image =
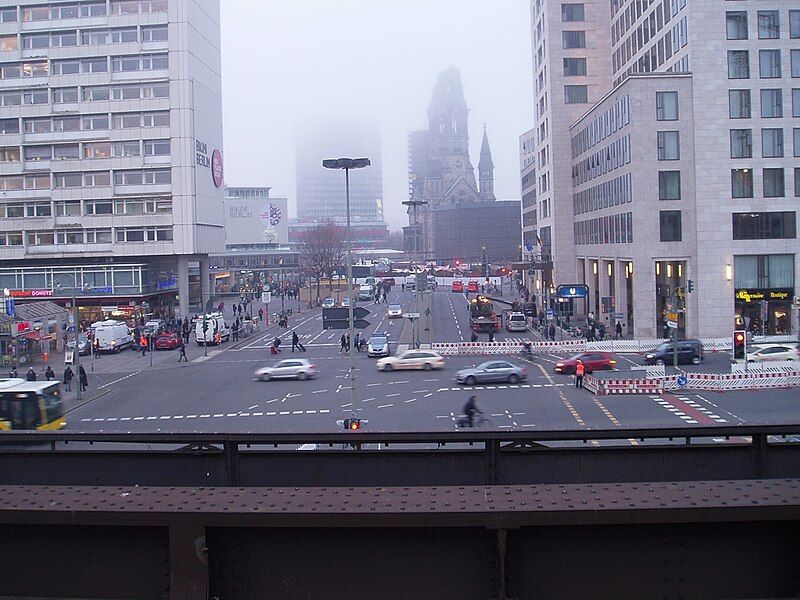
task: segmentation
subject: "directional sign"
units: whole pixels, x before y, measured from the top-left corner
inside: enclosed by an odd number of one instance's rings
[[[678,323],[675,321],[667,321],[667,324],[668,328],[675,329],[679,328],[678,327]]]
[[[345,319],[346,320],[323,320],[323,329],[327,330],[334,329],[345,330],[349,328],[349,321]],[[363,319],[354,319],[354,329],[364,329],[370,325],[370,322]]]
[[[261,299],[262,303],[267,304],[271,303],[271,292],[267,291],[263,291],[265,292],[262,292]]]
[[[553,319],[554,314],[552,308],[548,308],[547,311],[546,315],[548,320]]]
[[[409,319],[415,319],[420,317],[420,313],[406,313],[404,316]]]
[[[426,308],[425,312],[425,316],[428,317],[430,316],[431,312],[430,308]]]
[[[683,387],[687,385],[688,380],[686,374],[682,374],[678,376],[677,380],[677,384],[681,387]]]
[[[556,292],[556,296],[560,298],[583,298],[588,297],[589,292],[587,284],[572,284],[570,285],[558,285]]]
[[[323,308],[323,329],[349,329],[349,308]],[[362,307],[353,307],[354,325],[355,329],[363,329],[371,324],[362,318],[371,314],[368,310]]]

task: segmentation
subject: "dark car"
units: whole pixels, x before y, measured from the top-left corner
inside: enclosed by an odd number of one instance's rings
[[[586,374],[601,370],[612,370],[616,368],[617,362],[611,353],[605,352],[586,352],[577,354],[569,358],[557,362],[555,366],[555,372],[563,374],[574,374],[578,360],[584,364]]]
[[[704,358],[703,346],[701,341],[697,339],[678,340],[678,364],[692,364],[697,365],[701,364]],[[673,342],[664,342],[654,350],[645,354],[645,364],[650,365],[658,365],[671,364],[674,360],[674,347]]]

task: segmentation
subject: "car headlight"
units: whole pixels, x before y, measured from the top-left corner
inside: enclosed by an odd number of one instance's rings
[[[654,358],[654,355],[652,354],[648,354],[647,353],[646,358],[650,359]]]

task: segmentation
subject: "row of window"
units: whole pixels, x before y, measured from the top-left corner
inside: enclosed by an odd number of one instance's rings
[[[625,65],[655,38],[685,4],[685,0],[681,0],[681,5],[676,2],[669,8],[664,1],[663,8],[660,4],[634,31],[629,27],[624,27],[624,18],[618,19],[612,26],[612,45],[616,45],[625,33],[631,32],[612,54],[612,66],[615,73]],[[629,72],[636,72],[645,73],[654,71],[680,49],[688,44],[688,27],[687,18],[683,17],[664,35],[633,65],[629,68]]]
[[[582,245],[589,245],[623,243],[633,243],[633,221],[632,212],[628,212],[575,222],[574,227],[575,244]]]
[[[0,246],[23,246],[22,240],[27,239],[27,246],[73,245],[80,244],[109,244],[114,243],[169,241],[173,241],[173,228],[169,226],[154,227],[110,228],[63,230],[34,231],[28,232],[0,232]]]
[[[49,201],[36,200],[23,202],[0,203],[0,218],[23,218],[55,216],[59,217],[72,216],[121,215],[172,214],[172,201],[170,197],[162,197],[142,198],[132,197],[130,198],[102,199],[85,200]]]
[[[168,54],[149,54],[145,55],[133,55],[106,57],[95,57],[80,59],[52,60],[51,65],[51,71],[53,75],[87,74],[89,73],[109,72],[109,63],[111,72],[130,72],[160,70],[165,70],[169,68]]]
[[[751,89],[731,89],[729,93],[729,116],[733,119],[744,119],[751,118],[752,114]],[[783,89],[778,88],[774,89],[760,89],[761,118],[783,118]],[[800,118],[800,89],[794,88],[792,92],[792,115]]]
[[[796,212],[791,211],[783,212],[733,213],[732,220],[733,240],[780,239],[796,239]]]
[[[757,10],[758,39],[777,39],[781,38],[780,29],[780,12],[776,10]],[[747,11],[727,11],[726,16],[726,35],[728,40],[744,40],[749,38],[749,24]],[[800,10],[789,10],[789,30],[790,38],[800,38]]]
[[[18,8],[14,7],[0,9],[0,22],[35,22],[100,17],[105,16],[109,14],[106,2],[75,2],[69,3]],[[110,4],[110,14],[115,15],[162,13],[168,13],[168,0],[112,0]]]
[[[108,86],[90,86],[82,87],[79,94],[79,87],[58,88],[52,89],[52,104],[69,104],[78,103],[80,99],[85,102],[146,99],[169,98],[169,82],[159,82],[157,83],[142,83]],[[13,90],[0,92],[0,106],[5,107],[25,105],[46,105],[51,100],[47,89],[38,88],[27,90]]]
[[[168,26],[164,25],[116,28],[108,29],[76,30],[22,34],[22,49],[27,50],[33,50],[66,47],[75,47],[79,45],[99,45],[138,42],[168,42]],[[19,42],[16,35],[0,37],[0,50],[17,50]]]
[[[631,162],[631,152],[630,135],[625,135],[598,151],[573,166],[572,173],[573,186],[578,186],[597,177],[603,175]]]
[[[0,191],[14,191],[34,189],[93,187],[111,186],[112,175],[110,171],[94,171],[90,172],[51,173],[45,173],[22,175],[10,175],[0,176]],[[161,169],[124,170],[112,172],[114,185],[163,185],[171,183],[171,168]]]
[[[630,123],[630,109],[629,96],[626,95],[618,100],[608,109],[594,119],[584,128],[571,138],[573,159],[603,141],[609,136]]]
[[[585,190],[573,194],[573,213],[576,215],[632,202],[632,175],[628,173],[597,185]]]
[[[22,158],[26,161],[72,160],[87,159],[101,159],[114,157],[163,156],[170,156],[170,139],[154,139],[152,140],[131,140],[115,142],[106,141],[47,145],[24,146]],[[20,162],[20,147],[16,146],[0,147],[0,162]]]
[[[159,111],[157,112],[133,112],[123,113],[101,114],[78,116],[64,116],[22,119],[22,132],[29,134],[39,134],[57,132],[97,131],[106,131],[110,129],[117,129],[159,127],[168,127],[170,123],[170,111]],[[20,134],[20,118],[0,119],[0,134]]]
[[[785,172],[783,168],[763,168],[762,173],[762,197],[767,198],[777,198],[786,196]],[[749,168],[731,169],[732,198],[754,198],[754,170]],[[794,197],[800,197],[800,168],[794,168]]]
[[[749,289],[787,288],[793,288],[795,283],[795,254],[762,254],[760,255],[734,255],[734,287]]]
[[[766,158],[784,158],[784,130],[780,128],[761,129],[761,157]],[[753,152],[752,129],[732,129],[730,133],[730,148],[731,158],[753,158]],[[793,149],[795,157],[800,157],[800,128],[793,128]]]
[[[763,49],[758,51],[759,78],[764,79],[783,78],[782,65],[782,51],[778,49]],[[750,61],[750,50],[729,50],[727,54],[729,79],[747,79],[751,78]],[[800,49],[790,49],[791,77],[795,78],[800,77]]]

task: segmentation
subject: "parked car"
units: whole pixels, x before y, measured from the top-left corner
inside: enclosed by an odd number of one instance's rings
[[[272,379],[292,379],[303,380],[315,378],[317,374],[317,369],[315,364],[305,359],[286,359],[278,362],[273,365],[260,368],[255,373],[256,377],[261,381],[268,381]]]
[[[702,342],[698,339],[678,340],[678,363],[700,365],[704,358]],[[674,358],[674,347],[673,342],[664,342],[651,352],[645,353],[645,364],[652,365],[661,365],[673,363]]]
[[[330,297],[326,297],[323,301],[322,304],[322,308],[333,308],[336,306],[336,302],[334,298]]]
[[[456,375],[456,380],[467,385],[473,385],[477,383],[492,382],[507,382],[511,384],[515,384],[527,378],[527,373],[526,369],[515,365],[506,361],[495,360],[482,363],[475,367],[459,370]]]
[[[146,322],[143,328],[143,333],[146,335],[158,335],[166,329],[166,325],[164,321],[159,319],[153,319]]]
[[[774,361],[796,361],[800,360],[800,347],[793,347],[787,344],[765,344],[751,347],[747,353],[747,362],[752,363]]]
[[[526,318],[524,314],[520,312],[510,312],[505,315],[505,329],[510,332],[521,331],[526,331],[527,329]]]
[[[441,369],[444,365],[444,358],[437,352],[426,350],[419,350],[411,349],[403,352],[399,355],[382,358],[377,361],[376,365],[379,370],[386,371],[405,369],[424,369],[422,370]]]
[[[387,318],[401,318],[403,315],[402,307],[398,304],[390,304],[387,310]]]
[[[389,334],[386,332],[375,332],[370,337],[367,343],[367,353],[369,357],[384,357],[390,355],[390,351]]]
[[[464,289],[464,287],[463,282],[459,280],[456,280],[452,282],[452,292],[461,293],[463,293]]]
[[[80,355],[89,355],[91,352],[91,343],[87,334],[79,333],[78,336],[78,351]],[[70,334],[70,338],[66,345],[67,349],[74,351],[75,347],[75,343],[74,334]]]
[[[467,291],[471,293],[478,293],[480,289],[477,281],[472,280],[468,282]]]
[[[341,299],[340,306],[344,308],[348,308],[350,305],[350,298],[346,297],[345,297]]]
[[[585,352],[576,354],[570,358],[558,361],[555,366],[555,372],[563,374],[574,374],[576,369],[578,359],[584,364],[586,374],[601,370],[612,370],[616,368],[617,362],[609,352]]]
[[[155,339],[155,350],[173,350],[177,348],[181,345],[181,338],[176,332],[163,332]]]

